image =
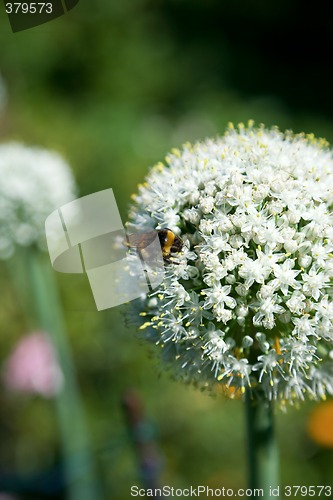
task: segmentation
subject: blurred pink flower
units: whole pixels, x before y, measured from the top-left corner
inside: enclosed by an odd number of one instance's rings
[[[37,332],[26,336],[19,340],[14,349],[5,363],[3,378],[5,386],[8,390],[39,394],[45,397],[51,397],[58,393],[61,389],[63,384],[63,376],[57,361],[53,346],[45,333]]]

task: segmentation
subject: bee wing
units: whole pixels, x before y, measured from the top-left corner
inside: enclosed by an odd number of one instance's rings
[[[124,244],[129,247],[141,249],[143,249],[150,245],[155,239],[157,236],[157,232],[155,231],[151,231],[146,233],[138,234],[127,235],[127,240],[125,240]]]

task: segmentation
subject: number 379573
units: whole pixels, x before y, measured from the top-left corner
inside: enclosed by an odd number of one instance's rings
[[[7,15],[8,14],[51,14],[53,6],[50,2],[46,3],[40,2],[7,2],[5,6]]]

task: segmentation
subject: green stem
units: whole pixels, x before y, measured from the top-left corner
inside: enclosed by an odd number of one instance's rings
[[[246,410],[247,424],[248,446],[248,461],[249,487],[253,491],[252,498],[258,497],[254,490],[259,489],[263,490],[263,494],[260,494],[261,498],[266,499],[279,498],[279,458],[274,426],[273,404],[262,396],[262,400],[252,395],[249,389],[246,393]]]
[[[57,355],[64,379],[64,386],[55,399],[55,403],[58,419],[60,436],[65,463],[65,470],[67,486],[67,500],[97,500],[101,498],[97,481],[86,425],[84,414],[79,394],[69,346],[67,340],[66,330],[53,270],[49,261],[38,252],[33,249],[27,249],[23,252],[17,253],[11,266],[14,280],[20,286],[21,296],[31,317],[31,309],[39,327],[49,334]]]

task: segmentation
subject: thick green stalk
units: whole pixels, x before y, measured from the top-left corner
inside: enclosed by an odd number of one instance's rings
[[[98,485],[82,406],[77,385],[62,312],[53,270],[49,261],[38,252],[32,249],[28,249],[16,255],[11,266],[13,277],[20,290],[26,310],[34,317],[38,327],[43,329],[48,333],[55,348],[57,356],[64,378],[64,386],[55,399],[56,410],[58,417],[59,429],[63,453],[67,487],[67,500],[97,500],[101,498]]]
[[[249,487],[253,491],[252,498],[257,498],[258,496],[254,490],[263,490],[263,494],[259,495],[266,500],[274,498],[279,498],[279,458],[274,426],[273,403],[264,398],[260,399],[253,396],[248,389],[246,396],[246,412],[248,443],[248,463]]]

